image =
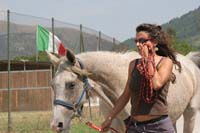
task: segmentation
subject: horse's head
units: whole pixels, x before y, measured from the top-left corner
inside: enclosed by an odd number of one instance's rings
[[[61,131],[64,133],[68,133],[70,128],[70,123],[73,117],[77,114],[81,113],[83,102],[85,98],[83,95],[88,88],[87,76],[88,74],[82,67],[81,65],[75,57],[73,53],[69,51],[67,51],[66,57],[61,57],[60,59],[53,55],[49,53],[48,54],[49,58],[54,65],[57,69],[57,70],[54,77],[52,81],[53,95],[53,101],[54,105],[53,110],[53,116],[51,124],[51,127],[56,131]]]

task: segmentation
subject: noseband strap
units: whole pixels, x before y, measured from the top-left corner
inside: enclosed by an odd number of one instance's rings
[[[54,99],[54,105],[60,105],[65,107],[69,109],[70,110],[74,110],[75,108],[75,106],[73,104],[65,102],[65,101],[60,100],[56,99],[55,101]]]

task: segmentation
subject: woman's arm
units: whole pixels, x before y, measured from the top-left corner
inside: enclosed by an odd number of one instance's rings
[[[133,61],[129,64],[128,76],[128,80],[127,80],[125,88],[123,92],[116,102],[116,103],[113,108],[108,115],[105,121],[103,122],[102,127],[103,131],[109,130],[108,129],[111,123],[113,118],[115,118],[118,113],[121,112],[121,111],[125,106],[128,102],[130,98],[130,92],[129,87],[131,75],[133,67],[135,63],[135,60]]]
[[[168,58],[164,58],[160,64],[159,67],[158,71],[157,69],[154,70],[155,72],[152,78],[153,86],[154,90],[158,90],[159,89],[169,80],[170,80],[170,79],[172,72],[173,64],[171,59],[167,57]],[[151,71],[153,71],[152,68],[153,70],[153,66],[151,66]]]
[[[112,110],[111,111],[108,116],[109,117],[113,119],[125,106],[129,100],[130,98],[130,93],[129,86],[130,82],[131,74],[133,67],[133,65],[135,61],[131,62],[129,65],[128,76],[128,80],[127,80],[125,88],[123,92],[116,102],[114,103],[116,103]]]
[[[170,80],[172,72],[173,67],[173,63],[171,59],[169,57],[165,57],[162,61],[159,66],[159,69],[158,70],[154,68],[156,66],[153,66],[153,59],[148,60],[148,57],[152,55],[149,54],[149,50],[154,48],[150,48],[153,46],[151,44],[148,49],[147,45],[140,45],[140,47],[143,47],[144,51],[141,51],[141,53],[144,52],[144,57],[146,60],[146,64],[149,63],[150,63],[150,66],[146,66],[151,68],[150,69],[149,73],[152,77],[153,87],[154,90],[158,90],[169,80]],[[155,51],[151,51],[153,52]],[[154,53],[150,53],[152,54]],[[154,65],[156,65],[155,63]]]

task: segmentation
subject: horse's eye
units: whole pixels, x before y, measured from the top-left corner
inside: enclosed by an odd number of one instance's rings
[[[68,89],[74,89],[75,85],[75,83],[73,82],[69,83],[66,83],[66,89],[70,88]]]

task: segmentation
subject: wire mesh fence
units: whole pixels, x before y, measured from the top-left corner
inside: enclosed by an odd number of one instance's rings
[[[52,71],[49,69],[46,75],[40,73],[41,71],[37,71],[30,69],[29,71],[23,70],[17,72],[10,71],[16,69],[11,65],[10,67],[10,61],[20,61],[25,64],[26,62],[33,61],[39,62],[44,61],[38,57],[38,53],[36,45],[36,34],[37,26],[40,25],[46,28],[60,39],[66,48],[70,49],[76,54],[88,51],[96,51],[101,50],[108,51],[112,51],[114,47],[120,43],[114,38],[107,36],[103,32],[94,30],[81,25],[76,25],[60,21],[53,18],[50,19],[37,17],[8,11],[0,11],[0,62],[5,61],[8,61],[7,65],[7,69],[3,68],[1,62],[0,67],[2,67],[0,79],[0,133],[11,133],[9,132],[18,133],[37,133],[52,132],[49,125],[51,116],[51,92],[49,82],[51,78]],[[75,120],[71,123],[76,123],[72,127],[72,132],[96,132],[91,130],[86,127],[79,129],[83,124]],[[98,112],[99,107],[93,107],[94,111],[93,113],[95,122],[99,123],[99,118],[103,117]],[[86,108],[85,114],[88,118],[88,112]],[[78,128],[77,125],[81,125]]]
[[[5,11],[0,11],[0,43],[1,47],[0,52],[0,60],[7,60],[7,50],[8,48],[7,43],[7,39],[9,35],[9,40],[10,48],[9,46],[11,60],[15,60],[17,57],[30,56],[36,56],[38,52],[36,46],[36,33],[37,25],[40,25],[52,32],[62,41],[66,48],[68,48],[77,53],[88,51],[94,51],[101,50],[112,51],[114,46],[120,43],[119,41],[113,39],[113,38],[106,35],[99,31],[94,30],[81,25],[76,25],[64,22],[59,21],[53,18],[51,19],[41,18],[33,16],[11,12],[9,14]],[[9,34],[7,28],[9,24]],[[10,19],[8,23],[8,14]]]

